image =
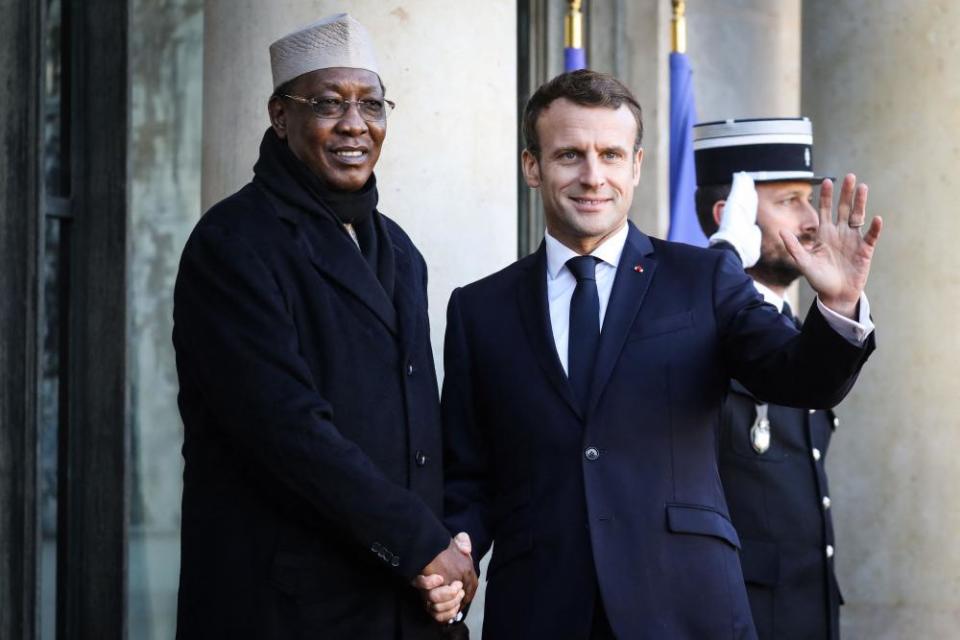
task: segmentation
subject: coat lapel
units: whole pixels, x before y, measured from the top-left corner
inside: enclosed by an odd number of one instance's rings
[[[334,221],[316,215],[310,220],[303,219],[307,214],[277,205],[279,216],[295,224],[297,231],[296,241],[318,271],[322,273],[360,301],[394,334],[398,333],[397,315],[393,304],[373,272],[349,237],[339,229]]]
[[[545,243],[542,242],[539,248],[528,263],[527,272],[521,280],[517,293],[517,299],[524,328],[537,359],[547,378],[559,394],[579,417],[583,417],[577,404],[557,353],[550,319],[547,295],[546,254]]]
[[[394,243],[394,253],[396,260],[395,296],[394,294],[396,312],[398,319],[401,342],[407,354],[412,350],[416,334],[417,316],[418,305],[413,291],[413,274],[410,256]]]
[[[630,223],[630,227],[617,270],[601,333],[594,369],[587,415],[591,414],[604,390],[625,343],[626,338],[634,322],[655,274],[657,262],[653,255],[653,247],[649,238]]]

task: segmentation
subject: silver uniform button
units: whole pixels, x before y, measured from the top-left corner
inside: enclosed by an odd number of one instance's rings
[[[808,411],[811,415],[815,413],[817,411],[814,409],[809,409]]]
[[[814,447],[812,450],[812,456],[815,461],[819,461],[821,458],[821,453],[819,449]]]
[[[839,427],[840,422],[838,417],[834,417],[833,422],[833,427],[835,428]]]
[[[834,548],[833,546],[828,544],[825,549],[827,558],[832,558],[834,555]]]
[[[825,495],[822,499],[822,505],[824,509],[825,510],[829,509],[831,505],[831,501],[829,497]]]
[[[761,415],[761,411],[758,406],[758,415],[756,420],[750,430],[751,445],[757,454],[763,454],[769,449],[771,440],[770,423],[765,415]],[[763,414],[767,412],[763,411]]]
[[[595,447],[587,447],[584,452],[585,458],[589,461],[595,461],[599,458],[600,454],[599,450]]]

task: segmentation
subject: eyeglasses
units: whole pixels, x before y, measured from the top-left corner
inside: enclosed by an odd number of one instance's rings
[[[341,119],[349,109],[350,105],[356,105],[361,118],[368,122],[385,122],[387,115],[396,107],[395,103],[389,100],[374,99],[348,100],[332,97],[309,98],[286,94],[280,94],[281,96],[304,104],[309,104],[317,117],[325,119]]]

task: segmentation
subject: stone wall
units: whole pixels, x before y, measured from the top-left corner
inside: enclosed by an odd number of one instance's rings
[[[960,4],[945,1],[901,2],[894,0],[808,0],[804,3],[803,40],[803,109],[815,121],[815,144],[821,170],[838,177],[851,170],[870,186],[869,213],[884,216],[885,227],[867,289],[878,336],[878,348],[849,398],[843,403],[829,461],[837,532],[837,568],[846,603],[841,614],[845,637],[883,639],[956,637],[960,626],[960,547],[954,537],[960,526],[960,507],[955,488],[960,479],[956,456],[960,443],[960,344],[952,320],[960,315],[960,262],[955,245],[960,232],[955,196],[960,186],[956,169],[960,164]]]

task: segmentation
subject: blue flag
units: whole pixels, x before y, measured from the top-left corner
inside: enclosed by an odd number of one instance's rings
[[[692,82],[692,72],[686,54],[671,52],[670,57],[670,216],[668,240],[706,247],[707,239],[700,227],[696,213],[694,195],[696,187],[696,179],[692,135],[692,128],[696,121],[696,115]]]
[[[586,68],[585,50],[583,48],[571,47],[566,47],[564,50],[564,71],[569,72]]]

